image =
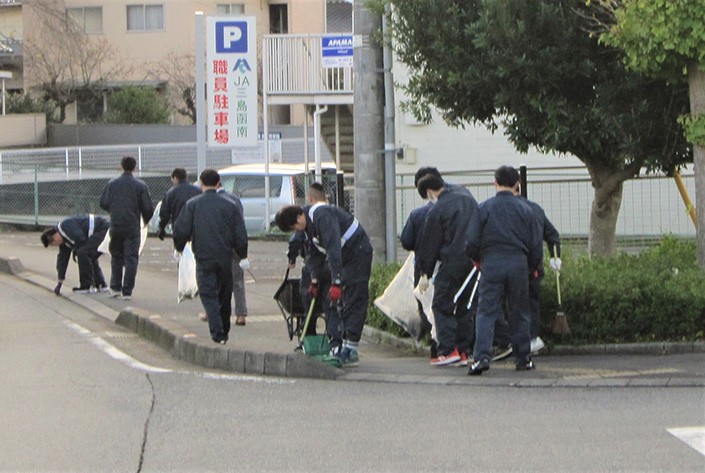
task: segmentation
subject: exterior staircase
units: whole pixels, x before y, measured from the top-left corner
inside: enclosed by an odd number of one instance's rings
[[[353,115],[353,106],[344,104],[329,106],[327,111],[321,117],[321,137],[334,160],[336,156],[336,121],[335,117],[336,107],[338,111],[339,135],[340,170],[347,173],[353,172],[354,156],[354,138]]]

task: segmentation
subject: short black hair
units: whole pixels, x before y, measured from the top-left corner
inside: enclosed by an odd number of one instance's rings
[[[514,168],[510,166],[500,166],[495,172],[494,176],[496,181],[499,186],[504,187],[512,188],[516,185],[520,178],[519,172]]]
[[[212,169],[206,169],[200,173],[200,179],[201,183],[205,186],[211,187],[215,187],[220,181],[220,175],[216,170]]]
[[[275,222],[281,231],[285,232],[289,232],[293,230],[293,228],[297,222],[299,216],[305,212],[302,207],[293,205],[289,205],[284,207],[277,212],[275,216]]]
[[[175,178],[179,181],[185,181],[187,178],[187,173],[185,169],[181,167],[177,167],[175,168],[174,168],[171,174],[171,178]]]
[[[134,171],[136,167],[136,161],[134,157],[130,156],[126,156],[121,159],[121,168],[126,171]]]
[[[323,201],[327,200],[327,196],[324,188],[322,184],[317,182],[314,182],[309,186],[308,191],[309,194],[318,201]]]
[[[58,230],[54,227],[51,228],[46,230],[41,234],[40,238],[43,245],[46,249],[49,246],[53,239],[54,234],[56,234]]]
[[[427,175],[434,175],[440,178],[443,178],[437,168],[433,167],[421,167],[416,171],[414,179],[414,186],[418,188],[418,184],[421,179]]]
[[[423,199],[428,199],[427,194],[428,190],[432,190],[437,191],[444,187],[445,183],[441,177],[434,174],[428,174],[421,178],[418,183],[417,190],[419,194]]]

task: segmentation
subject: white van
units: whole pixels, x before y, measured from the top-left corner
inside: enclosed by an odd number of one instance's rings
[[[224,189],[241,199],[244,210],[244,217],[248,235],[256,235],[265,232],[266,227],[265,212],[265,163],[253,163],[236,165],[218,170]],[[270,227],[274,227],[274,217],[277,211],[287,205],[305,205],[305,196],[307,185],[315,181],[314,174],[315,165],[310,162],[308,174],[304,164],[289,164],[273,163],[269,165],[270,185],[270,213],[269,217]],[[334,163],[324,163],[322,166],[323,184],[331,193],[335,193],[336,183],[336,169]],[[330,195],[334,199],[336,195]]]

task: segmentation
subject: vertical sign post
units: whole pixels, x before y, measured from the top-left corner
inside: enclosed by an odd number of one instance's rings
[[[206,65],[208,73],[207,82],[208,137],[208,144],[212,147],[254,147],[258,146],[257,71],[255,17],[247,16],[233,17],[207,17],[207,58]]]

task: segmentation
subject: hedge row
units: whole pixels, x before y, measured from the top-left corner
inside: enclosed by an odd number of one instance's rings
[[[551,332],[558,307],[555,274],[548,266],[548,256],[544,260],[546,275],[541,286],[541,336],[550,343],[592,344],[605,343],[623,343],[657,341],[703,341],[705,328],[705,272],[699,270],[696,260],[696,247],[694,241],[683,242],[671,237],[665,237],[659,245],[634,254],[621,253],[612,258],[590,258],[583,252],[571,251],[570,247],[563,248],[563,268],[560,275],[562,306],[572,332],[571,337],[558,337]],[[400,263],[386,265],[375,265],[370,284],[370,305],[367,324],[403,337],[407,334],[377,309],[373,304],[374,299],[380,295],[400,268]]]

